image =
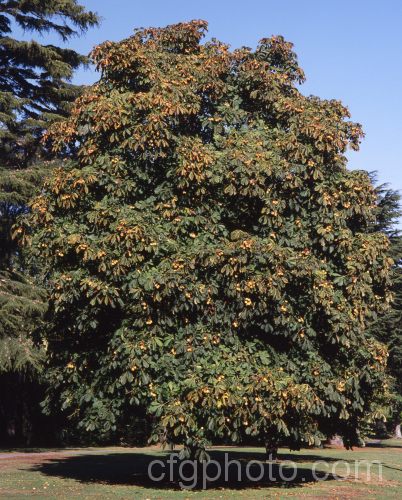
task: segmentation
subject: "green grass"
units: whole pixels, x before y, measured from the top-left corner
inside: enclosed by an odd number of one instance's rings
[[[167,460],[169,453],[153,448],[94,448],[59,450],[34,450],[32,454],[19,450],[15,453],[0,452],[0,496],[9,499],[30,496],[37,498],[91,498],[185,499],[194,497],[198,499],[239,499],[285,498],[346,499],[350,498],[373,499],[393,499],[402,498],[402,442],[389,440],[351,451],[340,449],[310,449],[290,453],[282,448],[278,464],[265,464],[265,477],[258,483],[244,481],[237,483],[236,468],[231,467],[228,483],[223,479],[209,484],[207,490],[181,490],[178,481],[155,483],[150,480],[147,473],[148,464],[155,459]],[[250,460],[265,461],[261,448],[214,448],[211,452],[211,458],[223,464],[225,452],[229,454],[229,459],[241,461],[243,478],[245,479],[245,469]],[[318,460],[324,460],[327,465],[321,464],[317,469],[327,473],[339,459],[344,462],[337,463],[335,472],[346,480],[337,480],[330,476],[324,481],[313,481],[312,466]],[[291,483],[281,480],[278,473],[280,464],[284,465],[283,474],[292,474],[292,469],[286,466],[286,460],[293,460],[297,465],[297,475]],[[379,465],[371,466],[371,477],[367,477],[367,466],[363,462],[355,469],[355,460],[378,461],[382,463],[382,482],[379,477]],[[269,468],[277,481],[268,481]],[[255,466],[251,469],[257,475],[260,469]],[[351,467],[348,475],[346,463]],[[210,473],[215,472],[211,465]],[[161,470],[156,468],[155,473]],[[358,476],[356,481],[355,470]]]

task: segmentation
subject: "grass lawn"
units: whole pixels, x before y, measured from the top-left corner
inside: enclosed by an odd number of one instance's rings
[[[189,499],[193,498],[210,499],[244,498],[248,500],[266,498],[363,499],[402,499],[402,443],[395,440],[388,440],[370,444],[366,447],[349,451],[338,448],[312,449],[290,452],[281,448],[278,462],[274,464],[265,463],[262,448],[236,448],[214,447],[210,452],[211,459],[219,461],[224,472],[224,464],[227,459],[239,461],[240,468],[230,464],[227,481],[222,473],[221,478],[207,483],[207,489],[203,491],[201,479],[198,485],[199,489],[184,490],[180,488],[177,464],[174,469],[173,483],[169,479],[170,465],[166,462],[170,454],[157,448],[95,448],[48,450],[0,450],[0,496],[7,499],[31,496],[38,498],[87,498]],[[153,473],[158,476],[165,468],[167,479],[159,482],[152,481],[147,474],[149,462],[156,459],[165,461],[154,466]],[[190,480],[184,484],[191,485],[194,472],[193,464],[187,464],[188,468],[182,470]],[[206,472],[211,476],[215,475],[217,466],[211,463]],[[264,474],[259,482],[247,478],[246,471],[247,466],[252,479]],[[327,476],[325,480],[314,479],[323,474]],[[378,461],[368,468],[367,462]],[[315,462],[317,473],[312,473]],[[197,470],[199,479],[203,470]],[[294,476],[292,482],[285,479]],[[238,481],[239,470],[242,480]],[[285,462],[292,459],[293,464]]]

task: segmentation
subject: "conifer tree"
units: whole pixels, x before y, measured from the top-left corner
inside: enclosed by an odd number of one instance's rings
[[[18,216],[26,212],[28,200],[39,191],[45,175],[49,172],[52,164],[46,161],[47,152],[40,142],[43,133],[51,123],[68,115],[71,104],[82,91],[82,87],[73,85],[70,81],[75,69],[87,62],[87,58],[68,48],[63,48],[50,44],[16,39],[13,35],[14,26],[35,34],[45,35],[50,32],[58,34],[63,42],[97,24],[97,16],[80,5],[74,0],[0,0],[0,373],[8,373],[1,377],[0,422],[2,431],[10,426],[6,421],[12,414],[23,414],[27,402],[22,402],[21,386],[17,379],[38,368],[41,353],[33,345],[32,332],[40,326],[42,316],[46,308],[45,292],[34,285],[21,252],[12,236],[12,227]],[[12,419],[21,421],[21,416]]]
[[[393,292],[394,296],[390,309],[385,315],[381,315],[370,327],[370,332],[379,340],[387,345],[389,350],[389,356],[386,368],[393,378],[393,393],[390,401],[391,405],[388,417],[389,423],[392,427],[396,437],[402,438],[400,427],[402,419],[402,236],[397,224],[402,213],[400,204],[401,194],[384,184],[377,186],[376,191],[378,198],[376,220],[371,230],[384,232],[390,240],[389,254],[394,262],[392,273]]]

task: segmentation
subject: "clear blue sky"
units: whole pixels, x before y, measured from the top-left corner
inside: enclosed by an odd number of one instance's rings
[[[306,94],[314,94],[324,98],[338,98],[349,107],[353,120],[363,124],[366,136],[359,153],[350,153],[350,169],[378,170],[380,182],[389,182],[394,189],[402,190],[402,0],[246,0],[206,0],[200,1],[178,0],[80,0],[87,8],[96,11],[103,19],[99,28],[91,30],[83,37],[72,40],[68,45],[86,54],[93,46],[107,39],[118,40],[130,36],[135,27],[159,26],[194,19],[206,19],[209,23],[209,37],[215,37],[236,47],[244,45],[254,47],[259,39],[274,34],[281,34],[294,43],[300,64],[305,71],[307,79],[301,90]],[[81,71],[75,76],[78,83],[92,83],[97,77],[93,71]]]

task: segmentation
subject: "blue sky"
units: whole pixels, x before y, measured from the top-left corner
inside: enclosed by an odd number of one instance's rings
[[[301,89],[304,94],[314,94],[324,98],[341,99],[350,109],[353,120],[363,124],[366,136],[359,153],[350,153],[350,168],[372,171],[377,169],[380,182],[389,182],[394,189],[402,190],[402,39],[401,35],[402,17],[402,0],[396,0],[271,0],[205,0],[201,2],[188,0],[79,0],[89,9],[96,11],[103,19],[99,28],[91,30],[81,38],[76,38],[69,42],[69,46],[87,54],[93,46],[105,40],[119,40],[130,35],[135,27],[159,26],[192,19],[206,19],[209,23],[209,37],[215,37],[236,47],[244,45],[254,47],[259,39],[274,34],[281,34],[294,43],[300,64],[305,71],[307,80]],[[80,83],[90,83],[98,79],[93,70],[78,72],[74,80]]]

